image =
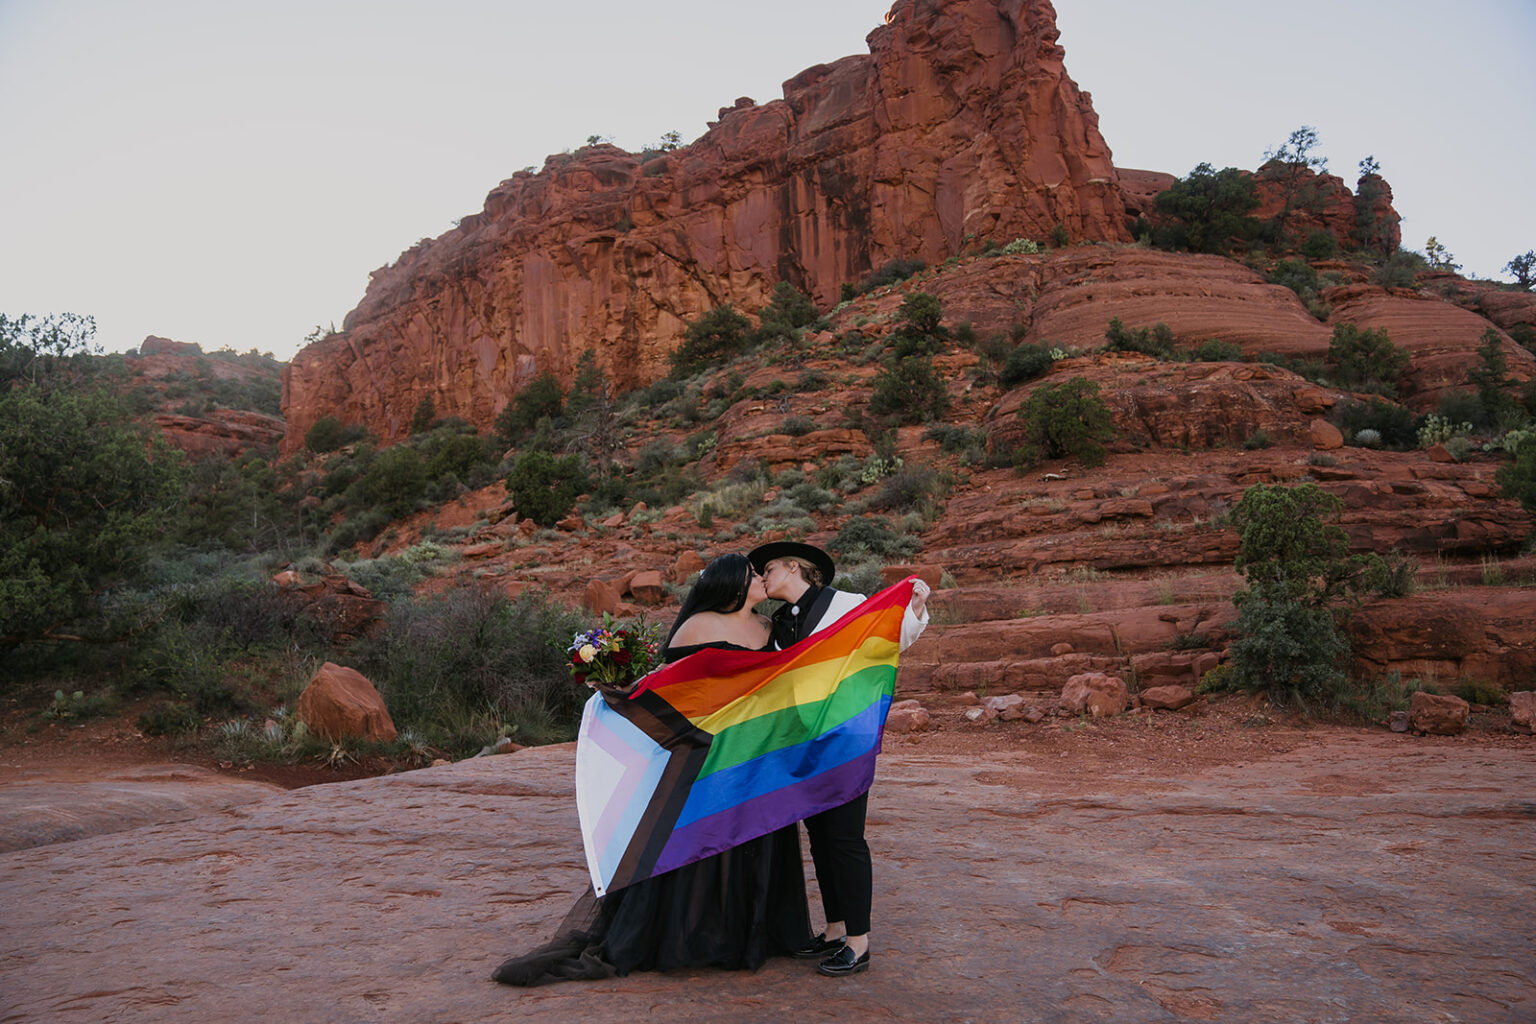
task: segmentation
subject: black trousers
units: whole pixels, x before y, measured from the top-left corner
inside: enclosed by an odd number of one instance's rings
[[[849,935],[860,935],[869,932],[872,896],[872,868],[870,855],[864,833],[868,792],[848,802],[805,819],[812,857],[827,922],[844,921]]]

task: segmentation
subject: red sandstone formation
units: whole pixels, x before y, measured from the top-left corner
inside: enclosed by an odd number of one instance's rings
[[[153,418],[166,442],[196,458],[216,455],[233,458],[247,450],[277,444],[284,436],[284,421],[280,417],[244,410],[217,409],[202,416],[191,416],[176,414],[158,414]]]
[[[1129,240],[1116,173],[1089,99],[1067,75],[1049,0],[968,0],[945,4],[897,0],[890,22],[869,34],[870,53],[805,70],[784,84],[784,98],[760,106],[741,100],[692,145],[647,161],[605,144],[550,158],[541,172],[516,174],[489,193],[482,211],[374,273],[363,301],[345,320],[345,330],[299,352],[284,379],[289,451],[323,414],[366,425],[384,440],[402,437],[420,398],[430,396],[438,413],[485,426],[525,382],[544,370],[570,380],[578,354],[589,347],[621,383],[647,382],[662,375],[685,322],[723,301],[756,310],[778,280],[788,280],[831,307],[842,285],[897,257],[937,262],[983,239],[1045,238],[1059,222],[1074,240]]]
[[[265,379],[269,388],[275,381],[275,363],[243,356],[227,358],[229,354],[205,355],[200,346],[148,335],[140,346],[138,355],[127,360],[133,386],[151,392],[160,407],[153,420],[167,442],[196,458],[218,455],[232,458],[249,449],[276,445],[284,436],[283,418],[250,409],[204,407],[202,400],[215,385],[235,384],[248,389]],[[185,404],[188,392],[199,400]]]
[[[1409,350],[1412,356],[1402,394],[1405,403],[1419,413],[1434,411],[1444,393],[1470,390],[1466,372],[1478,363],[1477,348],[1483,334],[1493,326],[1487,319],[1442,299],[1405,289],[1390,289],[1364,285],[1326,289],[1322,297],[1333,306],[1328,324],[1351,323],[1366,329],[1384,329],[1395,346]],[[1536,357],[1501,332],[1502,346],[1512,380],[1524,380],[1536,375]],[[1515,312],[1520,307],[1510,302],[1502,307]]]
[[[175,356],[198,355],[202,353],[201,347],[195,343],[180,342],[152,335],[146,337],[139,347],[139,356]]]

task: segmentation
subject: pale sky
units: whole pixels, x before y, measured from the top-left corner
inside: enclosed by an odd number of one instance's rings
[[[658,0],[652,4],[485,0],[0,0],[0,313],[92,313],[107,351],[134,349],[148,334],[290,358],[314,326],[339,324],[363,296],[368,273],[480,208],[485,194],[514,172],[601,134],[634,151],[677,129],[689,141],[740,95],[767,102],[802,68],[868,50],[863,37],[883,20],[888,0],[780,0],[758,6],[712,0]],[[1434,235],[1470,273],[1501,279],[1508,259],[1536,247],[1536,113],[1536,1],[1298,0],[1264,5],[1221,0],[1056,0],[1067,71],[1092,98],[1117,166],[1185,174],[1200,162],[1253,169],[1299,125],[1316,127],[1331,170],[1353,187],[1360,158],[1373,153],[1393,187],[1408,249]]]

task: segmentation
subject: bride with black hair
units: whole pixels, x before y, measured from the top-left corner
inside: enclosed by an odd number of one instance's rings
[[[491,976],[504,984],[526,986],[561,980],[604,978],[640,970],[664,970],[707,966],[756,970],[772,955],[790,955],[808,946],[811,930],[797,825],[791,825],[723,852],[596,898],[590,886],[565,918],[554,939],[535,950],[503,962]],[[667,637],[662,659],[669,663],[704,649],[770,650],[770,621],[752,610],[767,597],[761,579],[743,554],[726,554],[709,562],[687,595]],[[626,699],[631,686],[614,693],[598,688],[609,702]]]

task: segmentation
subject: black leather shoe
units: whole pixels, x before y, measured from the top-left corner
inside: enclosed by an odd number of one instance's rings
[[[845,947],[846,940],[842,937],[831,939],[826,938],[824,933],[819,934],[806,945],[793,951],[791,955],[797,958],[808,959],[822,958]]]
[[[856,957],[851,948],[845,944],[839,951],[818,964],[817,971],[824,975],[837,977],[854,974],[867,970],[870,965],[870,955],[868,950],[862,955]]]

